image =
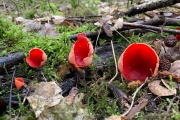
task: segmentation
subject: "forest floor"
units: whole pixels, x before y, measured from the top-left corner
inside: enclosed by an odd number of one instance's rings
[[[159,0],[145,3],[141,1],[135,2],[114,0],[110,1],[106,0],[71,0],[67,1],[59,0],[2,0],[0,3],[0,120],[5,120],[9,119],[16,120],[102,120],[123,120],[127,119],[140,120],[180,120],[180,66],[179,62],[180,58],[179,44],[180,36],[179,26],[180,22],[180,4],[170,3],[160,4]],[[79,42],[82,38],[87,40],[85,43]],[[79,64],[80,57],[86,57]],[[80,50],[75,52],[79,45]],[[30,53],[35,49],[36,53]]]

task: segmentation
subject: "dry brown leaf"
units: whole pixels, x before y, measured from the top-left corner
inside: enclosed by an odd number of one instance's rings
[[[69,72],[69,68],[71,68],[71,65],[70,67],[69,63],[63,65],[62,66],[58,72],[58,76],[60,77],[68,73]]]
[[[78,88],[77,87],[73,87],[70,92],[68,96],[66,98],[66,104],[68,105],[72,105],[76,96],[78,92]]]
[[[169,81],[167,80],[162,80],[162,82],[164,85],[165,86],[167,87],[164,87],[160,85],[161,81],[161,80],[154,80],[152,81],[148,84],[148,86],[149,88],[152,93],[158,96],[171,96],[176,94],[176,89],[175,88],[171,88],[167,83],[169,83]]]
[[[73,24],[66,20],[65,20],[60,24],[64,26],[68,26],[73,30],[75,30],[75,26]]]
[[[137,112],[138,112],[148,104],[148,99],[142,98],[138,100],[138,102],[139,104],[134,106],[129,112],[126,117],[129,119],[135,118],[134,117]]]

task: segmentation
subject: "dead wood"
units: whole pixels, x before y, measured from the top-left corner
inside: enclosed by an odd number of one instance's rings
[[[6,70],[4,69],[8,69],[14,66],[15,65],[20,64],[18,63],[23,62],[23,58],[25,58],[25,54],[24,56],[23,52],[15,52],[17,53],[13,53],[6,56],[0,57],[0,73],[2,73]]]
[[[158,15],[154,16],[152,19],[144,20],[143,20],[135,22],[134,23],[146,25],[162,25],[165,21],[165,25],[168,26],[179,26],[180,20],[180,19],[174,18],[170,18]]]
[[[171,29],[158,27],[147,25],[138,24],[134,23],[130,23],[124,22],[124,26],[127,26],[136,28],[140,28],[149,29],[161,32],[162,29],[164,33],[165,32],[166,32],[174,34],[180,34],[180,31],[179,30],[175,30]]]
[[[118,15],[123,15],[121,14],[131,16],[142,13],[153,10],[164,7],[173,5],[177,3],[180,3],[180,1],[178,0],[149,0],[148,2],[138,5],[132,7],[126,11],[124,12],[122,12]]]

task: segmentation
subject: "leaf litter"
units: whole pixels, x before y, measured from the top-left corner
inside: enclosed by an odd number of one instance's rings
[[[40,82],[36,87],[35,91],[30,94],[27,98],[35,114],[38,119],[54,119],[56,114],[60,119],[91,119],[94,117],[94,113],[89,112],[88,106],[83,107],[82,101],[83,101],[85,97],[85,93],[78,93],[79,86],[76,86],[79,84],[78,77],[72,77],[67,79],[59,85],[54,82],[43,82],[45,83]],[[177,90],[171,86],[172,81],[163,78],[169,78],[170,75],[172,75],[172,78],[177,80],[173,82],[179,82],[180,75],[179,63],[178,61],[179,57],[179,52],[177,49],[164,46],[163,47],[164,43],[160,40],[155,40],[153,46],[156,52],[162,54],[166,52],[170,52],[172,56],[172,60],[175,61],[171,66],[170,71],[162,71],[158,77],[163,79],[157,79],[151,78],[153,79],[148,85],[150,92],[158,96],[158,97],[163,96],[169,96],[176,95]],[[56,30],[56,25],[61,25],[70,26],[74,30],[75,28],[67,18],[62,16],[58,16],[52,15],[54,16],[42,18],[38,18],[34,20],[28,20],[21,17],[16,17],[15,21],[17,25],[23,23],[24,29],[24,33],[31,31],[35,33],[40,32],[42,37],[46,37],[46,35],[53,37],[60,35]],[[108,37],[112,37],[114,33],[111,27],[114,23],[114,28],[117,30],[124,27],[123,22],[124,20],[120,18],[116,19],[110,15],[105,17],[102,17],[96,25],[102,26],[104,31]],[[123,120],[127,117],[134,118],[137,112],[141,111],[148,104],[148,100],[144,98],[140,99],[142,100],[137,100],[138,103],[130,110],[128,116],[123,116],[113,115],[105,119],[110,120]],[[132,93],[122,91],[123,87],[118,88],[118,86],[114,87],[110,86],[111,90],[112,90],[116,100],[122,104],[116,105],[120,108],[129,102],[132,102],[130,98],[126,96]],[[99,8],[99,12],[105,12],[105,14],[110,13],[114,13],[119,12],[118,8],[113,6],[111,7],[102,4],[100,8]],[[57,73],[61,78],[72,72],[71,67],[64,65],[61,70]],[[99,63],[102,69],[103,67],[103,72],[106,70],[107,65],[105,60],[104,64]],[[165,12],[163,15],[166,17],[172,16],[173,13],[169,12]],[[141,85],[141,83],[132,83],[132,88],[137,87]],[[103,73],[98,76],[104,77],[106,81],[107,78],[103,76],[105,74]],[[106,51],[99,55],[105,56]],[[126,110],[131,107],[127,105],[127,108],[122,110]],[[73,7],[68,7],[67,12]],[[87,84],[90,84],[87,77]],[[121,111],[117,111],[121,114],[124,113]],[[99,46],[104,48],[108,46],[106,46]],[[71,85],[70,81],[74,81]],[[124,104],[123,100],[127,101]],[[95,84],[93,82],[90,86]],[[147,19],[147,16],[143,17]],[[152,19],[149,16],[148,19]],[[146,85],[144,89],[147,89]],[[63,111],[60,113],[57,111]],[[100,84],[99,81],[96,83]],[[66,92],[66,95],[63,94]]]

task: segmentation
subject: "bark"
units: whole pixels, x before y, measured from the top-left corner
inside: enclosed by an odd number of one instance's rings
[[[18,63],[23,62],[23,58],[25,58],[24,54],[22,53],[24,52],[15,52],[17,53],[13,53],[6,56],[0,57],[0,73],[2,73],[6,70],[4,69],[8,69],[14,66],[15,65],[20,64]]]
[[[131,16],[142,13],[153,10],[164,7],[173,5],[177,3],[180,3],[180,0],[149,0],[148,2],[138,5],[132,7],[126,11],[122,13],[120,13],[120,15],[124,14],[125,15]]]

